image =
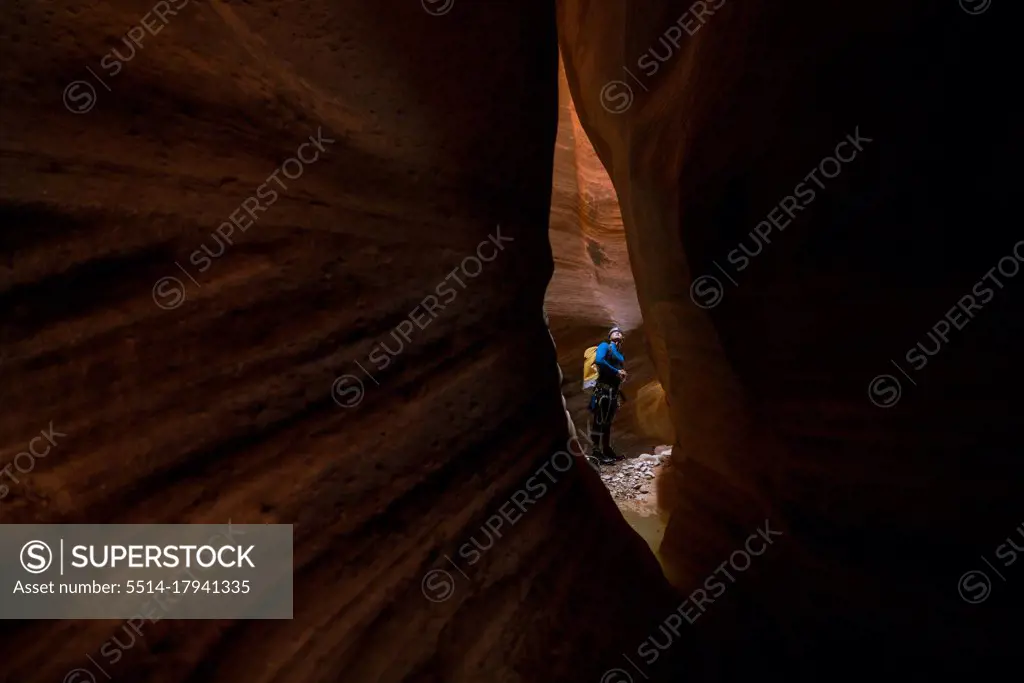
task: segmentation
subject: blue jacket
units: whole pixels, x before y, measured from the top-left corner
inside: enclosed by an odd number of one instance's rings
[[[617,373],[624,368],[624,357],[614,345],[607,341],[601,343],[597,349],[595,357],[595,363],[598,367],[599,381],[617,386],[621,383]]]

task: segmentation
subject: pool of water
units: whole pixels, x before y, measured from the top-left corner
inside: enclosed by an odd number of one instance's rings
[[[644,515],[631,508],[620,507],[621,512],[629,525],[647,542],[655,556],[661,561],[658,550],[665,532],[666,525],[657,514]]]

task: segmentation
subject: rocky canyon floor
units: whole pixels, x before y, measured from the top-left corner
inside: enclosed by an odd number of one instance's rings
[[[617,506],[629,524],[648,544],[656,556],[666,528],[666,523],[657,507],[657,488],[659,478],[665,474],[671,466],[671,446],[658,446],[653,453],[630,454],[623,460],[611,465],[600,466],[600,478],[611,494]]]

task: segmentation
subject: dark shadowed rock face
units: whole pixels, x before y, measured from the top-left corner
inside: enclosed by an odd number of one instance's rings
[[[462,577],[446,563],[566,443],[555,354],[542,318],[542,301],[553,267],[547,230],[558,88],[554,11],[549,4],[459,2],[433,17],[418,3],[313,2],[190,3],[130,55],[118,37],[140,22],[148,3],[6,2],[0,10],[0,205],[0,467],[7,465],[50,423],[62,435],[50,453],[2,482],[1,522],[274,522],[295,524],[295,619],[276,622],[146,622],[132,641],[118,622],[37,622],[3,627],[3,681],[59,681],[75,667],[94,668],[89,656],[122,681],[371,681],[468,682],[598,680],[608,665],[593,655],[640,640],[671,599],[654,560],[621,519],[593,471],[576,463],[555,481]],[[456,592],[444,602],[431,602],[421,591],[425,573],[449,568]],[[100,62],[117,45],[125,59],[114,74]],[[115,634],[124,648],[118,660],[101,651]],[[631,590],[608,591],[610,575]]]
[[[596,12],[593,3],[565,0],[558,7],[565,67],[581,121],[610,173],[621,203],[645,330],[678,434],[673,480],[659,492],[672,516],[662,550],[672,582],[687,593],[698,587],[767,520],[784,534],[703,613],[695,624],[690,676],[728,680],[747,672],[781,671],[794,676],[879,671],[959,672],[1008,652],[1015,599],[1020,597],[1024,574],[1002,581],[984,563],[1020,524],[1022,295],[1024,248],[1010,198],[1017,196],[1020,108],[1005,87],[1011,56],[1007,9],[998,3],[723,2],[612,3]],[[973,568],[989,572],[993,596],[983,605],[969,604],[957,590],[960,577]],[[977,576],[966,589],[968,600],[982,593]]]

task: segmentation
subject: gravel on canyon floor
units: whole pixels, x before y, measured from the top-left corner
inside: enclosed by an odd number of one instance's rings
[[[658,446],[653,453],[645,453],[633,458],[628,458],[611,465],[600,465],[600,476],[616,502],[636,501],[651,498],[653,503],[653,495],[655,491],[654,482],[661,470],[668,464],[673,449],[669,446]]]

